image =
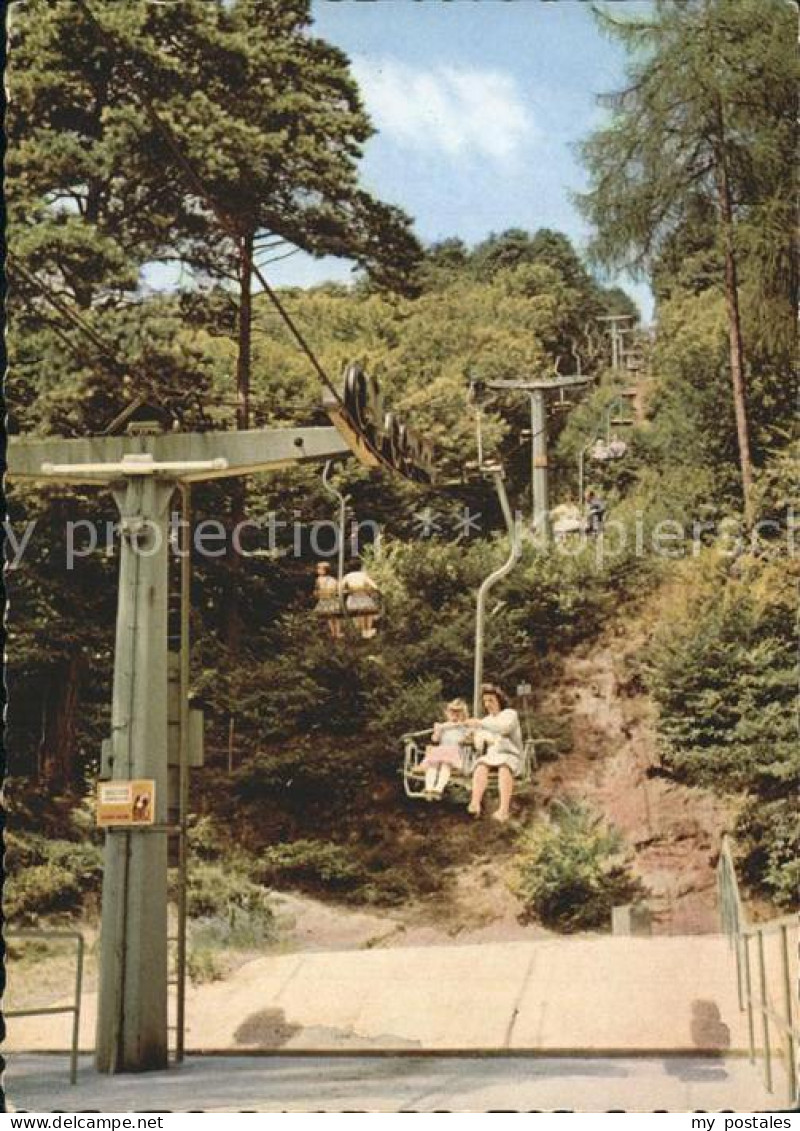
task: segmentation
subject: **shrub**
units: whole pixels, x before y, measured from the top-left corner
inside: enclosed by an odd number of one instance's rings
[[[795,583],[790,562],[761,557],[739,557],[734,570],[711,551],[684,569],[691,596],[661,617],[663,626],[649,650],[646,669],[647,683],[659,707],[659,732],[662,764],[679,780],[721,791],[744,793],[747,799],[737,830],[743,841],[745,872],[749,882],[782,905],[792,902],[798,885],[796,797],[800,782],[800,759],[796,731],[796,642],[794,638]]]
[[[188,841],[189,851],[196,860],[211,862],[224,858],[226,854],[226,843],[224,835],[213,817],[209,815],[203,815],[195,820],[188,832]]]
[[[524,833],[519,842],[520,859],[515,889],[524,906],[526,916],[536,917],[546,925],[568,931],[606,927],[610,925],[611,911],[614,906],[630,902],[644,893],[641,884],[630,872],[619,833],[607,827],[583,805],[557,803],[551,808],[550,821],[541,821]]]
[[[285,883],[307,884],[315,887],[322,886],[342,890],[351,889],[361,884],[365,878],[365,871],[354,859],[353,851],[334,843],[304,838],[288,844],[274,846],[266,850],[261,859],[259,873],[263,880],[274,884]]]
[[[245,948],[258,947],[275,936],[274,915],[268,903],[268,893],[239,870],[219,864],[202,863],[190,870],[187,897],[187,909],[190,922],[190,939],[196,952],[226,948]]]
[[[7,918],[13,923],[34,923],[40,915],[56,912],[74,912],[80,909],[82,891],[78,878],[66,868],[50,863],[34,865],[16,874],[4,887],[4,908]]]
[[[395,742],[403,733],[430,727],[441,714],[446,696],[440,679],[420,677],[404,686],[400,686],[385,709],[378,715],[376,729],[386,735],[388,742]]]
[[[51,840],[35,833],[6,831],[6,881],[4,887],[4,909],[7,919],[18,924],[33,923],[42,915],[54,913],[79,913],[86,895],[99,892],[102,879],[102,852],[98,845],[57,839]]]
[[[791,797],[772,802],[750,799],[739,816],[736,831],[743,854],[742,871],[745,880],[762,889],[780,906],[790,910],[797,907],[800,893],[800,818],[796,798]]]
[[[221,980],[225,976],[226,964],[216,948],[208,945],[191,945],[188,950],[187,957],[187,970],[190,981],[197,985]]]
[[[268,903],[268,893],[237,868],[220,864],[203,862],[190,869],[187,899],[189,921],[188,972],[194,984],[219,980],[225,976],[228,965],[220,951],[259,948],[275,937],[274,915]]]
[[[275,748],[256,754],[234,772],[228,780],[233,795],[241,804],[273,799],[290,809],[299,808],[307,814],[310,806],[321,805],[328,809],[332,804],[345,804],[356,792],[366,789],[371,781],[373,771],[363,738],[349,742],[334,738],[313,740],[303,734],[285,748]]]

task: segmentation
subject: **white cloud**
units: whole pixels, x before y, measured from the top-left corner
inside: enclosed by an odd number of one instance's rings
[[[498,71],[471,69],[445,64],[424,71],[393,59],[376,60],[358,57],[353,60],[353,68],[369,112],[377,128],[408,148],[442,151],[451,156],[483,156],[499,161],[511,159],[525,141],[538,133],[513,76]]]

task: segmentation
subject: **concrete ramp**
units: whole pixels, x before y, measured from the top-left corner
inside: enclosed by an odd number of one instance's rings
[[[190,988],[187,1000],[187,1051],[316,1050],[501,1050],[582,1053],[740,1051],[747,1049],[746,1020],[738,1009],[734,959],[720,936],[652,937],[585,936],[524,942],[304,953],[264,957],[244,965],[227,981]],[[69,1047],[68,1018],[9,1019],[7,1048],[31,1051]],[[93,1048],[96,996],[85,994],[81,1047]]]
[[[723,939],[714,935],[668,938],[587,937],[520,943],[386,949],[360,952],[314,953],[260,960],[240,970],[233,982],[199,991],[189,999],[187,1046],[194,1049],[274,1047],[301,1048],[533,1049],[547,1051],[682,1051],[746,1049],[747,1030],[737,1002],[734,962]]]

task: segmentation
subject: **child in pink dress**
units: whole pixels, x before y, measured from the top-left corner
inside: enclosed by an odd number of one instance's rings
[[[441,800],[445,788],[449,781],[453,769],[461,769],[463,765],[461,746],[465,741],[470,729],[467,723],[468,709],[466,702],[462,699],[455,699],[446,706],[446,721],[434,724],[432,737],[433,745],[427,746],[425,757],[421,765],[425,772],[425,797],[429,800]]]

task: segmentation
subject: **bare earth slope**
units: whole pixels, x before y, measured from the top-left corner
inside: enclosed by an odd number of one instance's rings
[[[619,829],[635,853],[635,869],[651,893],[648,902],[655,915],[655,933],[684,934],[712,932],[717,929],[714,867],[721,835],[730,823],[730,807],[710,792],[676,783],[659,774],[656,746],[654,705],[631,675],[631,659],[638,654],[645,639],[645,630],[639,626],[632,630],[613,629],[604,640],[568,658],[556,685],[546,694],[541,705],[547,713],[570,715],[574,750],[570,754],[541,767],[537,776],[537,796],[542,803],[567,795],[587,801]]]

